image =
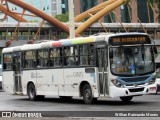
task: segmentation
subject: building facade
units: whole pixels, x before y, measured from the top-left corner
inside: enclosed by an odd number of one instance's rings
[[[126,5],[122,5],[116,9],[115,10],[116,13],[122,23],[128,23],[133,22],[131,23],[136,23],[141,21],[143,23],[149,23],[158,22],[157,17],[158,17],[152,9],[150,5],[147,6],[146,0],[131,0],[132,9]],[[44,12],[49,15],[54,17],[55,16],[58,14],[64,14],[68,12],[68,0],[23,0],[23,2],[24,2],[35,7],[36,8]],[[75,16],[76,16],[85,11],[103,2],[108,1],[106,0],[74,0],[75,10]],[[105,15],[102,19],[101,18],[102,22],[110,23],[115,22],[119,22],[118,17],[117,19],[116,15],[111,12],[110,15]],[[13,11],[18,12],[22,12],[22,9],[12,4],[9,4],[10,9]],[[39,18],[35,18],[26,16],[26,19],[30,21],[41,21],[41,19]],[[156,9],[156,5],[153,4],[153,1],[155,0],[152,0],[152,4],[153,6],[155,11],[157,11]],[[10,17],[9,16],[8,22],[13,22],[14,20]],[[0,13],[0,18],[2,18],[2,13]],[[139,17],[139,21],[138,19]],[[159,1],[160,3],[160,0]]]
[[[132,9],[130,8],[126,5],[122,5],[116,9],[115,10],[116,13],[119,18],[120,18],[121,22],[126,23],[134,22],[135,23],[139,22],[138,19],[139,18],[142,23],[158,22],[157,18],[157,14],[154,14],[154,13],[150,5],[147,6],[147,0],[131,0]],[[96,5],[108,0],[74,0],[75,10],[75,16],[76,16],[81,13],[91,8]],[[119,21],[113,13],[111,13],[111,18],[109,15],[105,15],[103,19],[102,17],[103,22],[109,22],[107,23],[115,22],[119,22]],[[64,13],[68,12],[68,7],[67,7],[65,8],[65,12],[62,13]],[[67,0],[65,0],[65,5],[62,6],[67,6]],[[152,2],[153,7],[155,8],[156,4],[155,6],[153,3],[154,0]],[[154,9],[155,11],[157,10],[155,9]],[[160,3],[160,0],[159,1]]]

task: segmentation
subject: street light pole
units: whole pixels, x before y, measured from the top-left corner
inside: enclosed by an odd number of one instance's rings
[[[69,10],[69,23],[70,35],[70,39],[75,38],[75,29],[74,16],[74,5],[73,0],[68,0],[68,4],[69,8],[68,6]]]

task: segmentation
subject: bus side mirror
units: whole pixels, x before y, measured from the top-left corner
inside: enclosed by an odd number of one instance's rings
[[[109,58],[112,59],[113,59],[113,50],[110,50],[109,53]]]

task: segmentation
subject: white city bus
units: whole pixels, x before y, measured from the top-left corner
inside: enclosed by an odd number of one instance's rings
[[[86,104],[90,104],[97,100],[97,98],[102,97],[120,97],[121,101],[129,102],[134,96],[138,96],[151,93],[156,93],[155,75],[155,71],[154,52],[156,52],[148,35],[143,33],[119,33],[115,34],[103,34],[91,36],[82,38],[68,39],[57,41],[45,42],[37,44],[33,44],[20,46],[7,48],[4,48],[2,52],[3,60],[3,78],[4,90],[13,94],[21,94],[28,95],[30,100],[36,100],[41,99],[45,97],[45,95],[56,95],[63,99],[65,98],[70,99],[75,96],[78,97],[83,97],[83,99]]]

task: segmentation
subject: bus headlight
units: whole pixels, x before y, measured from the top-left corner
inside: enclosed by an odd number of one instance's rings
[[[154,84],[156,79],[155,76],[148,82],[148,85]]]
[[[120,88],[124,88],[124,85],[115,79],[112,79],[111,81],[116,87]]]

